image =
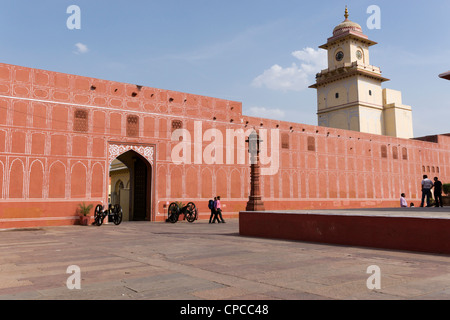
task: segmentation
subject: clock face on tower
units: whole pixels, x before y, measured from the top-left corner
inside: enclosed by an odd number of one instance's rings
[[[358,60],[361,60],[362,58],[362,53],[359,49],[356,53],[356,56]]]
[[[344,53],[341,51],[339,51],[336,55],[336,60],[338,61],[342,61],[344,57]]]

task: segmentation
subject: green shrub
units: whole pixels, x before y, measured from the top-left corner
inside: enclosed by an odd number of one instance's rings
[[[85,216],[89,215],[90,212],[93,207],[93,205],[92,204],[86,205],[83,201],[83,203],[78,205],[79,210],[82,215]]]
[[[450,195],[450,183],[446,183],[448,184],[443,184],[443,193],[449,195]]]

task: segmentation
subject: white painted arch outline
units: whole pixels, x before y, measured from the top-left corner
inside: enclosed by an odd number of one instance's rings
[[[108,160],[110,165],[117,157],[131,150],[132,150],[138,153],[142,156],[153,166],[154,162],[154,146],[141,145],[125,144],[118,144],[110,143],[108,152],[109,156]]]

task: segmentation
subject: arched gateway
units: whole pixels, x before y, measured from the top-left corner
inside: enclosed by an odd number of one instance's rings
[[[132,221],[150,221],[154,220],[153,199],[153,187],[154,150],[154,146],[150,145],[146,145],[111,143],[109,145],[109,185],[115,186],[116,182],[115,180],[120,179],[116,172],[120,172],[122,180],[128,180],[123,183],[124,188],[118,191],[111,187],[108,191],[109,197],[108,202],[122,205],[125,220]],[[122,174],[126,171],[126,175]],[[123,179],[124,175],[127,178]]]

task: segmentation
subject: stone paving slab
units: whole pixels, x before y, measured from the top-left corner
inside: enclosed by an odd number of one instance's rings
[[[24,230],[12,230],[0,231],[0,300],[176,300],[363,300],[450,299],[450,256],[344,246],[244,237],[239,235],[239,220],[231,219],[225,224],[210,224],[206,221],[198,221],[192,224],[181,222],[176,224],[137,222],[125,222],[120,225],[52,227]],[[65,284],[70,275],[65,272],[70,265],[78,265],[81,271],[81,290],[69,290]],[[373,265],[379,266],[381,271],[381,289],[369,290],[366,284],[371,274],[367,274],[367,268]]]

